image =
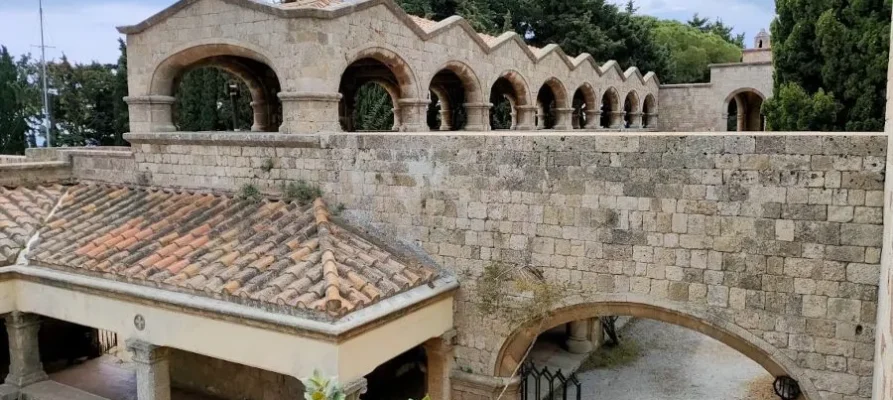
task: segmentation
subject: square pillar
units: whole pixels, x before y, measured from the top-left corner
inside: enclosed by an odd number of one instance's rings
[[[10,363],[9,372],[4,383],[20,389],[26,386],[49,379],[44,371],[40,358],[38,339],[38,333],[40,326],[40,317],[36,315],[14,311],[5,317],[9,340]]]
[[[431,339],[424,344],[427,360],[427,374],[426,391],[432,400],[449,400],[451,396],[450,376],[453,362],[453,352],[452,339],[453,335],[447,335],[447,336]]]
[[[636,112],[638,113],[634,113],[630,114],[631,118],[630,129],[641,129],[643,126],[643,116],[644,114],[640,112]]]
[[[362,394],[366,393],[368,387],[368,383],[365,378],[361,378],[344,385],[343,388],[345,395],[345,400],[359,400]]]
[[[466,110],[467,118],[466,124],[463,130],[470,131],[480,131],[482,132],[491,130],[490,119],[490,111],[493,106],[491,103],[465,103],[464,106]]]
[[[171,400],[171,390],[169,360],[169,353],[166,348],[160,347],[135,339],[129,339],[126,346],[133,354],[132,360],[135,366],[137,385],[137,400]]]
[[[178,130],[173,123],[172,110],[175,98],[171,96],[155,95],[149,95],[145,96],[128,96],[123,99],[128,104],[130,131],[139,133],[148,132],[173,132]]]
[[[339,105],[342,95],[338,93],[294,92],[280,92],[278,96],[282,104],[282,124],[278,130],[283,133],[314,134],[320,132],[340,132]]]

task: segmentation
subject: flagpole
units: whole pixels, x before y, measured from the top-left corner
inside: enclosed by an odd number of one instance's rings
[[[46,147],[52,147],[50,131],[51,119],[48,99],[47,78],[45,51],[46,48],[44,40],[44,18],[43,13],[42,0],[39,0],[40,27],[41,37],[41,55],[42,77],[44,112],[44,122],[46,143]]]

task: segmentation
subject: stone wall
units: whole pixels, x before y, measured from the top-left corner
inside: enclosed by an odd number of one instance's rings
[[[660,130],[668,132],[681,132],[726,131],[728,107],[735,94],[751,90],[764,99],[771,98],[773,90],[773,68],[771,62],[753,62],[751,63],[739,63],[711,65],[710,83],[681,84],[677,85],[662,85],[659,94],[661,107]]]
[[[743,51],[742,58],[742,63],[760,63],[771,62],[772,58],[772,53],[771,48],[766,48],[762,49],[748,49]]]
[[[25,156],[0,155],[0,164],[5,164],[18,163],[25,162],[26,158]]]
[[[76,179],[83,182],[91,181],[113,183],[138,183],[133,171],[136,170],[132,153],[129,147],[102,147],[62,148],[44,148],[26,149],[26,156],[6,158],[7,164],[0,158],[0,185],[11,186],[53,183],[67,183]]]
[[[869,398],[871,391],[887,143],[885,136],[784,134],[768,136],[575,134],[555,133],[533,135],[357,135],[257,136],[253,142],[238,134],[131,134],[138,176],[151,185],[230,190],[250,183],[273,193],[280,183],[301,178],[320,185],[331,203],[344,203],[346,218],[413,246],[464,277],[457,307],[457,367],[488,376],[498,369],[498,351],[517,326],[477,313],[473,289],[474,279],[493,260],[526,264],[540,269],[549,280],[567,283],[576,294],[569,301],[585,304],[601,301],[605,295],[629,294],[694,315],[709,315],[749,333],[758,346],[776,355],[813,398],[842,399]],[[275,165],[269,172],[260,168],[269,158]]]
[[[0,164],[0,186],[9,186],[7,187],[35,185],[51,183],[63,183],[73,181],[73,176],[70,165],[66,163],[54,161],[55,162],[42,162],[7,164]]]
[[[275,373],[196,354],[172,349],[170,361],[172,386],[194,392],[209,395],[225,400],[242,400],[246,399],[269,400],[292,400],[304,398],[304,387],[298,379]]]

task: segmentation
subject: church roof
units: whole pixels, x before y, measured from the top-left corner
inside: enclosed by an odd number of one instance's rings
[[[437,270],[400,256],[374,240],[344,226],[332,217],[325,203],[319,199],[308,205],[270,199],[245,199],[229,195],[103,185],[80,184],[68,187],[54,186],[0,191],[0,251],[10,264],[23,249],[29,264],[169,290],[205,296],[292,314],[309,314],[336,319],[411,289],[430,283],[436,278]]]

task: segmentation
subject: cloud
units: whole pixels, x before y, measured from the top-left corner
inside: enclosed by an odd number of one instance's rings
[[[91,1],[74,3],[64,0],[44,0],[46,45],[56,47],[47,50],[47,58],[58,58],[65,54],[70,60],[82,63],[95,61],[114,63],[119,56],[117,40],[120,36],[116,30],[115,26],[137,23],[159,11],[170,1],[159,2],[153,1]],[[40,29],[37,2],[32,0],[3,0],[0,10],[0,21],[5,21],[0,26],[0,44],[7,46],[12,54],[32,53],[37,58],[41,49],[34,47],[40,44]]]

